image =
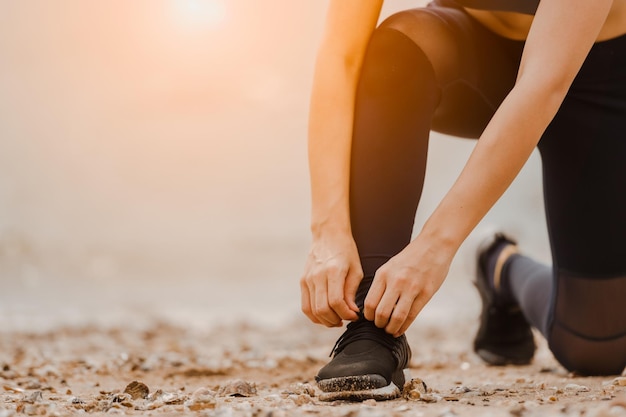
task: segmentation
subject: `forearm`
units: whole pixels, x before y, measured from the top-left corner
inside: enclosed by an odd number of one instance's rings
[[[325,61],[318,63],[311,102],[309,125],[309,140],[308,145],[312,206],[311,228],[314,235],[328,230],[343,233],[350,233],[349,204],[349,174],[354,98],[356,73],[337,62],[329,62]]]
[[[317,58],[311,101],[309,121],[309,160],[311,184],[312,208],[311,228],[314,236],[318,236],[323,233],[338,233],[351,236],[349,209],[349,174],[355,94],[358,77],[368,41],[377,23],[383,0],[334,0],[329,3],[329,8],[324,36]]]
[[[512,91],[502,104],[481,136],[466,165],[455,183],[423,227],[420,237],[434,244],[439,249],[452,256],[465,239],[510,185],[528,159],[544,131],[556,113],[565,94],[561,87],[520,82]]]

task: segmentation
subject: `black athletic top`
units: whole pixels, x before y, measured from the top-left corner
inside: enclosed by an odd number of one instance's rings
[[[537,9],[540,0],[454,0],[459,4],[465,7],[485,10],[504,11],[508,11],[534,15]]]

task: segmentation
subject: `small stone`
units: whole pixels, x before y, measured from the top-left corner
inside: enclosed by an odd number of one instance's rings
[[[196,390],[189,401],[185,402],[185,406],[191,411],[198,411],[208,409],[214,409],[217,404],[215,397],[215,393],[205,388],[201,388]]]
[[[43,401],[42,391],[35,391],[28,396],[24,398],[24,402],[32,404]]]
[[[422,399],[427,392],[427,387],[423,380],[418,378],[414,378],[409,381],[405,383],[402,393],[402,397],[409,400],[418,400]]]
[[[368,406],[375,406],[377,405],[377,401],[374,399],[370,399],[363,401],[363,403],[361,404]]]
[[[427,403],[432,403],[437,402],[441,399],[437,396],[432,394],[422,394],[420,400]]]
[[[565,387],[565,391],[582,392],[588,392],[591,390],[586,386],[575,384],[571,383],[573,384],[567,384]]]
[[[211,400],[215,398],[216,394],[213,390],[210,389],[205,387],[201,387],[194,391],[191,396],[191,400],[196,401],[206,401]]]
[[[170,392],[163,392],[163,393],[160,397],[160,399],[164,404],[169,405],[173,405],[180,404],[184,403],[185,397],[184,395],[180,395],[176,393]]]
[[[451,389],[451,393],[454,394],[458,395],[459,394],[464,394],[471,391],[472,390],[468,387],[464,386],[458,386]]]
[[[133,407],[132,401],[132,397],[130,394],[126,393],[116,393],[118,394],[114,394],[111,398],[110,404],[112,407],[117,405],[119,404],[123,406],[128,408]]]
[[[143,382],[133,381],[127,385],[123,393],[129,394],[133,400],[140,399],[146,399],[149,394],[149,389]]]
[[[256,384],[252,383],[242,380],[235,380],[220,388],[217,395],[224,397],[228,396],[247,397],[256,396],[257,394]]]
[[[618,377],[614,379],[612,383],[617,386],[626,386],[626,377]]]

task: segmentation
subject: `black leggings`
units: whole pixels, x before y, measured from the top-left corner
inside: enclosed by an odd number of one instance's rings
[[[626,365],[626,277],[626,35],[595,44],[558,112],[541,139],[539,148],[542,159],[545,202],[553,260],[553,267],[543,266],[526,257],[516,256],[506,265],[512,291],[529,321],[544,334],[554,355],[567,369],[585,374],[618,374]],[[387,18],[374,32],[367,50],[356,97],[351,173],[351,214],[353,233],[360,255],[365,277],[357,295],[357,303],[361,304],[377,269],[409,243],[423,183],[430,130],[467,138],[478,138],[500,104],[514,85],[524,43],[503,38],[489,31],[449,0],[438,0],[424,8],[404,11]]]

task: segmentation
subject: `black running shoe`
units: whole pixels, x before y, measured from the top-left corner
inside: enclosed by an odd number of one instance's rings
[[[479,329],[474,341],[474,350],[484,361],[491,365],[501,366],[510,364],[521,365],[529,364],[532,360],[536,347],[530,326],[517,304],[502,285],[501,274],[507,259],[517,252],[516,242],[499,233],[494,236],[479,249],[478,258],[476,285],[482,300],[482,310]]]
[[[319,387],[323,392],[318,398],[323,401],[343,400],[362,401],[367,399],[384,400],[394,399],[400,396],[406,379],[410,379],[408,375],[408,368],[411,352],[405,335],[395,338],[376,326],[371,322],[362,318],[355,322],[349,323],[346,330],[336,343],[332,353],[333,359],[320,370],[316,378]]]

